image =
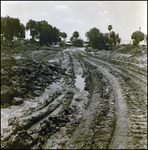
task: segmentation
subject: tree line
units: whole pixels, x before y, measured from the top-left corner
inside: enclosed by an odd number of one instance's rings
[[[32,42],[36,41],[34,40],[39,40],[39,42],[41,46],[46,45],[49,43],[51,46],[54,42],[56,45],[59,40],[60,42],[60,30],[55,27],[52,27],[52,25],[48,24],[48,22],[44,20],[45,21],[35,21],[31,19],[27,22],[26,26],[26,30],[30,30],[30,34],[32,38],[31,39]]]
[[[87,38],[89,41],[90,46],[93,48],[100,49],[100,50],[105,49],[109,49],[107,48],[114,46],[112,45],[120,44],[121,40],[121,38],[119,38],[119,33],[116,34],[114,31],[110,31],[113,29],[112,26],[113,25],[108,25],[108,27],[109,33],[101,33],[99,29],[95,28],[95,27],[91,29],[85,34]]]
[[[19,19],[17,18],[12,18],[8,16],[6,17],[1,17],[1,33],[6,40],[11,41],[16,38],[21,38],[21,39],[25,38],[25,26],[22,24],[21,24]]]
[[[4,41],[11,41],[15,39],[24,39],[25,37],[25,31],[30,31],[30,35],[31,37],[30,42],[34,43],[38,41],[41,46],[46,45],[50,45],[60,43],[58,44],[64,45],[67,34],[64,32],[60,32],[59,28],[54,27],[44,20],[40,21],[36,21],[31,19],[26,23],[26,26],[23,25],[18,18],[14,18],[7,16],[5,17],[1,17],[1,38],[6,40]],[[100,49],[100,50],[104,49],[108,49],[111,47],[117,45],[115,44],[120,44],[121,40],[120,36],[119,38],[119,33],[114,33],[116,32],[111,30],[113,29],[112,25],[108,25],[108,27],[109,33],[104,33],[100,32],[100,30],[95,27],[86,32],[85,36],[87,37],[89,46],[93,48]],[[133,45],[138,46],[140,41],[144,41],[144,35],[145,34],[140,31],[136,31],[131,35],[131,39],[133,39]],[[79,47],[83,46],[83,40],[79,38],[79,32],[75,31],[70,39],[71,42],[73,46]]]

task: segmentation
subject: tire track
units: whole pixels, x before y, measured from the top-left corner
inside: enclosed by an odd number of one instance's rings
[[[80,48],[70,49],[72,50],[67,49],[56,54],[54,52],[49,55],[48,51],[45,55],[41,50],[41,57],[35,56],[41,63],[49,59],[53,58],[57,63],[64,71],[60,76],[56,76],[53,84],[46,93],[48,96],[47,98],[45,94],[43,99],[36,99],[37,104],[35,108],[29,107],[25,113],[20,117],[20,121],[17,121],[22,128],[18,130],[14,131],[8,129],[4,134],[10,135],[3,138],[2,147],[8,148],[12,147],[17,148],[22,148],[22,144],[26,148],[40,149],[49,148],[64,149],[68,148],[85,149],[131,149],[147,148],[147,119],[146,85],[147,81],[145,80],[146,76],[146,72],[143,70],[138,72],[139,68],[133,64],[131,68],[131,63],[123,63],[119,60],[111,59],[108,62],[105,58],[108,56],[103,55],[104,58],[89,53],[82,52]],[[84,89],[80,89],[76,86],[77,76],[81,76],[84,80]],[[29,121],[30,123],[28,127],[25,127],[25,121]],[[15,123],[12,118],[11,122],[15,125]],[[53,94],[59,92],[56,96]],[[29,116],[31,119],[26,120]]]
[[[133,76],[131,79],[131,74],[125,74],[125,71],[120,66],[111,64],[95,59],[95,62],[93,59],[89,58],[89,60],[93,61],[96,65],[96,63],[104,67],[112,74],[118,78],[120,85],[123,90],[123,92],[122,93],[125,98],[125,102],[127,106],[127,110],[128,130],[128,134],[130,141],[129,143],[128,141],[128,148],[137,149],[141,148],[142,149],[146,149],[147,141],[147,122],[146,115],[147,117],[146,107],[147,103],[146,102],[146,95],[147,91],[146,84],[146,79],[144,80],[145,82],[140,82],[142,81],[139,76],[136,81]],[[115,147],[113,143],[111,143],[110,146],[110,148],[115,148]],[[121,146],[117,147],[120,148],[121,148]]]
[[[127,149],[129,144],[129,143],[131,140],[128,135],[128,129],[129,123],[127,115],[127,108],[125,100],[123,95],[122,92],[120,85],[117,78],[116,78],[105,69],[86,59],[83,59],[87,62],[88,62],[94,66],[96,66],[109,80],[110,81],[113,88],[116,93],[116,100],[118,104],[117,117],[118,115],[117,119],[115,131],[113,137],[109,146],[109,149],[116,149],[114,148]]]
[[[105,61],[107,60],[103,61],[104,57],[103,60],[101,57],[101,60],[96,58],[95,59],[93,55],[93,59],[92,57],[88,58],[92,60],[90,61],[94,61],[94,60],[101,63],[109,66],[113,68],[114,69],[119,70],[119,68],[121,73],[121,70],[124,75],[126,73],[133,77],[134,80],[135,82],[136,80],[134,78],[135,78],[141,81],[142,84],[142,81],[145,85],[147,83],[146,79],[147,73],[146,72],[140,73],[135,70],[133,70],[129,68],[125,67],[127,66],[122,64],[124,63],[119,64],[121,63],[117,64],[116,62],[119,62],[117,61],[113,64],[114,63],[110,62],[111,60],[108,61],[111,63],[109,63]]]
[[[77,54],[78,53],[73,53],[74,57],[80,62],[82,66],[85,64],[85,68],[89,68],[87,69],[91,70],[91,74],[93,82],[93,88],[94,88],[90,104],[88,107],[88,109],[86,109],[79,126],[76,129],[72,136],[68,141],[65,148],[79,148],[77,149],[86,148],[96,148],[98,149],[103,148],[107,148],[113,131],[114,131],[114,125],[113,125],[115,117],[113,113],[114,113],[114,108],[111,103],[113,103],[114,97],[112,98],[107,99],[103,99],[99,96],[103,96],[101,92],[105,92],[101,90],[102,86],[103,87],[101,83],[104,83],[101,81],[103,76],[102,77],[100,73],[98,76],[96,71],[94,71],[93,67],[84,61],[81,60]],[[100,75],[101,79],[100,81],[98,81],[98,78]],[[101,131],[103,133],[100,135]],[[100,90],[98,91],[99,88]]]
[[[117,65],[111,64],[107,62],[105,62],[101,60],[94,58],[90,57],[88,58],[87,56],[87,59],[93,61],[95,64],[96,62],[99,63],[101,65],[107,65],[107,67],[114,72],[115,72],[115,76],[118,76],[118,72],[121,76],[122,75],[128,78],[130,77],[133,81],[134,82],[141,85],[143,88],[146,93],[146,89],[145,86],[142,86],[147,84],[146,77],[146,76],[144,77],[138,74],[139,75],[136,75],[137,73],[136,74],[121,67]]]

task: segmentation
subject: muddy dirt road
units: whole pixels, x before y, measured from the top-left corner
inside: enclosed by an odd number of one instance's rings
[[[34,51],[28,55],[36,62],[43,65],[43,71],[34,78],[35,86],[32,91],[36,94],[33,96],[24,97],[22,105],[14,105],[1,109],[1,147],[5,149],[8,148],[18,148],[47,149],[67,149],[71,148],[76,149],[147,149],[147,63],[146,50],[143,56],[138,57],[133,54],[129,55],[118,52],[116,54],[109,51],[103,51],[91,52],[85,51],[85,48],[75,48],[71,47],[64,50],[55,52],[54,51],[42,50]],[[38,95],[40,88],[43,88],[43,92]],[[47,78],[39,82],[39,78]],[[47,85],[46,80],[50,80]],[[44,72],[50,72],[50,73],[44,74]],[[38,86],[37,83],[41,83]]]

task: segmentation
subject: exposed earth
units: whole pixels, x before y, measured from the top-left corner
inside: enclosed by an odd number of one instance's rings
[[[121,149],[147,149],[147,46],[141,46],[137,48],[125,45],[118,45],[115,50],[93,50],[89,48],[78,48],[72,47],[63,49],[57,48],[46,48],[35,50],[12,53],[6,53],[2,51],[1,86],[1,148],[6,149],[21,149],[25,148],[38,149]]]

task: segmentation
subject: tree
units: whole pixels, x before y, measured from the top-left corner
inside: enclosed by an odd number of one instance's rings
[[[64,32],[61,32],[60,35],[64,40],[65,42],[65,40],[67,36],[68,35]]]
[[[37,38],[38,33],[37,28],[37,22],[34,20],[30,19],[26,24],[26,30],[30,30],[30,36],[32,36],[32,40],[35,41],[35,36]]]
[[[71,38],[70,36],[70,41],[71,41],[73,46],[78,47],[83,47],[83,40],[78,38],[79,37],[79,33],[80,32],[77,31],[73,32],[73,34]]]
[[[86,34],[85,34],[88,40],[89,40],[89,44],[92,48],[101,49],[105,48],[106,46],[104,38],[103,33],[100,32],[100,30],[94,27],[95,28],[90,29],[87,33],[86,31]],[[107,36],[106,39],[107,41]]]
[[[114,42],[112,44],[116,45],[116,35],[114,31],[111,31],[110,33],[110,37],[112,40],[110,41]]]
[[[95,28],[90,29],[87,33],[86,31],[86,34],[85,34],[88,39],[90,40],[94,37],[98,35],[100,32],[100,30],[94,27]]]
[[[74,32],[73,33],[73,37],[77,39],[79,37],[79,33],[80,32],[76,31]]]
[[[145,38],[146,44],[147,42],[147,36],[146,34]]]
[[[59,38],[60,34],[60,30],[55,27],[52,29],[52,41],[55,42],[56,45],[59,40],[60,42],[60,36]]]
[[[110,46],[111,48],[113,44],[116,45],[118,43],[119,44],[121,40],[119,37],[119,34],[117,34],[113,31],[112,30],[111,32],[112,27],[113,26],[109,25],[109,31],[111,31],[110,33],[104,33],[106,34],[101,33],[99,29],[95,28],[95,27],[91,29],[87,32],[86,33],[85,35],[89,41],[89,45],[93,48],[100,49],[100,50],[104,49],[108,50]]]
[[[19,38],[25,38],[25,28],[23,24],[21,24],[19,19],[17,18],[12,18],[8,16],[6,17],[1,17],[1,34],[3,34],[3,37],[7,40],[12,41],[15,37],[16,39]]]
[[[112,47],[112,44],[116,45],[117,43],[120,44],[121,40],[121,38],[119,38],[119,33],[116,34],[114,31],[111,31],[110,34],[110,41],[111,39],[110,43]]]
[[[14,32],[14,38],[25,38],[25,26],[22,24],[21,24],[19,19],[17,18],[13,18],[12,20]]]
[[[116,34],[115,39],[116,37],[116,43],[120,44],[121,40],[121,38],[119,38],[119,34],[120,33]]]
[[[32,40],[34,42],[38,39],[41,46],[55,43],[56,44],[59,40],[60,42],[60,30],[55,27],[52,27],[52,25],[48,24],[48,22],[44,20],[40,21],[37,21],[37,22],[33,20],[30,19],[27,23],[26,26],[26,30],[30,30],[30,34],[32,37],[31,41]]]
[[[109,32],[113,29],[112,26],[113,25],[108,25],[108,28]]]
[[[102,50],[102,49],[106,49],[106,43],[105,42],[103,33],[99,33],[95,38],[94,37],[91,43],[91,47],[94,48]]]
[[[75,38],[74,40],[73,38],[72,44],[73,46],[78,47],[83,47],[83,41],[84,40]]]
[[[87,31],[85,35],[89,41],[89,45],[92,46],[92,41],[100,34],[100,30],[94,27],[95,28],[90,29],[88,32]]]
[[[70,38],[71,43],[74,39],[73,35],[71,38],[70,36]]]
[[[139,42],[143,41],[144,39],[144,33],[143,33],[140,31],[136,31],[131,35],[131,39],[133,39],[133,45],[138,46],[139,46]]]
[[[110,36],[109,33],[105,33],[103,38],[104,40],[105,45],[105,49],[108,50],[109,47],[111,42],[110,40]]]
[[[52,26],[50,24],[49,25],[47,21],[44,20],[40,22],[40,25],[39,36],[40,34],[39,38],[40,44],[41,46],[46,45],[49,43],[50,44],[54,43],[53,42],[53,35],[51,34],[53,34],[52,30],[53,30]]]

